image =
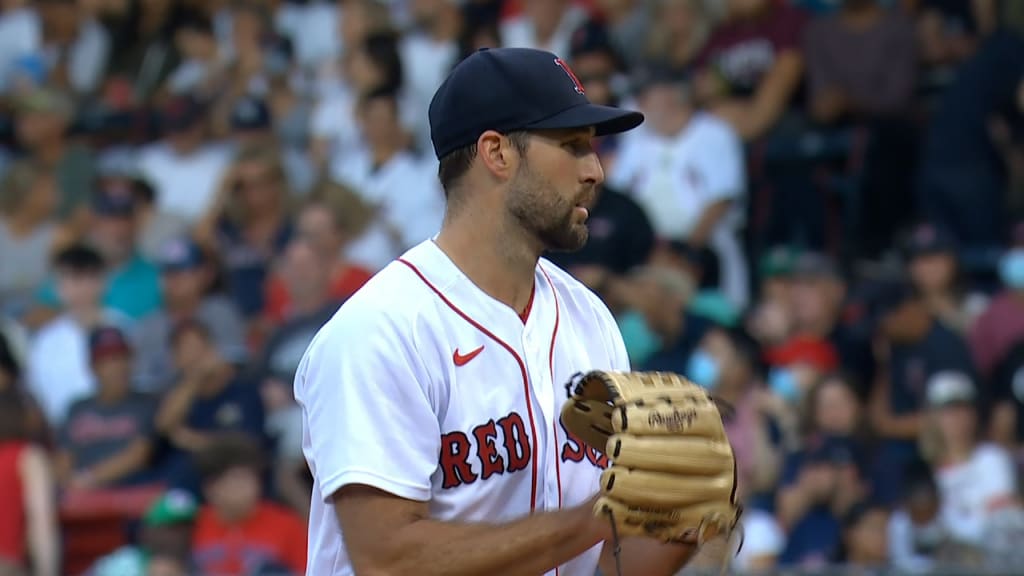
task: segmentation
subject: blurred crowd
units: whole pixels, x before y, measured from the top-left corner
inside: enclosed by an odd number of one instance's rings
[[[311,478],[303,457],[301,419],[290,390],[294,371],[315,331],[380,268],[438,230],[445,211],[426,116],[432,94],[455,62],[483,46],[547,48],[567,61],[594,103],[638,107],[647,117],[641,129],[597,142],[607,178],[589,211],[590,242],[581,252],[549,256],[598,293],[617,317],[634,368],[685,373],[731,406],[725,425],[738,457],[744,543],[731,562],[736,572],[843,565],[872,570],[1005,569],[1024,556],[1020,477],[1024,464],[1024,2],[1005,0],[1,0],[0,5],[0,574],[67,574],[60,517],[69,496],[159,486],[125,546],[94,559],[88,572],[97,576],[303,574]]]

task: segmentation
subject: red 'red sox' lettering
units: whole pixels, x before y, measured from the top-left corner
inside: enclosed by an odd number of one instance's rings
[[[532,441],[522,418],[518,413],[513,412],[498,420],[491,420],[474,428],[471,433],[473,440],[461,431],[450,432],[442,435],[441,444],[440,465],[443,476],[442,488],[449,489],[471,484],[478,479],[485,480],[495,475],[509,474],[528,469],[533,455]],[[501,428],[501,447],[498,443],[498,428]],[[479,470],[479,476],[473,469]]]
[[[593,466],[603,469],[607,468],[609,461],[606,455],[596,449],[585,444],[577,437],[571,433],[562,426],[562,430],[566,438],[566,442],[563,444],[560,456],[562,462],[581,462],[586,458]]]

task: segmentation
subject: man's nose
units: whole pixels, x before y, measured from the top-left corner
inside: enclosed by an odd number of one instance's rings
[[[582,159],[583,167],[582,165],[581,179],[585,182],[595,185],[599,185],[604,182],[605,177],[602,165],[598,155],[595,150]]]

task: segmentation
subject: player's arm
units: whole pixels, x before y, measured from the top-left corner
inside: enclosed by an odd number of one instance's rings
[[[644,538],[626,538],[621,541],[619,562],[623,576],[672,576],[690,561],[697,547],[685,544],[667,544]],[[618,574],[614,552],[615,548],[612,541],[608,539],[605,543],[600,559],[599,567],[602,574],[609,576]]]
[[[404,499],[365,485],[347,485],[334,494],[335,510],[344,535],[347,549],[356,574],[375,575],[407,574],[456,576],[463,575],[533,575],[545,573],[581,554],[605,538],[610,528],[592,515],[592,501],[580,507],[527,516],[519,520],[502,524],[440,522],[429,518],[427,503]]]

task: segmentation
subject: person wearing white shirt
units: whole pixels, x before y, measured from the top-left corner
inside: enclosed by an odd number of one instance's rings
[[[608,185],[632,193],[634,198],[646,211],[659,239],[679,241],[698,248],[707,246],[720,261],[721,289],[732,304],[742,309],[749,301],[748,271],[739,233],[743,220],[743,202],[746,191],[743,147],[740,139],[728,124],[714,116],[695,109],[691,104],[688,82],[661,72],[652,72],[637,101],[648,119],[647,123],[624,139],[608,177]]]
[[[165,138],[144,148],[138,155],[138,168],[142,175],[152,184],[156,191],[157,207],[164,212],[176,215],[191,224],[198,222],[209,209],[215,197],[219,185],[232,159],[230,148],[221,142],[209,142],[206,137],[206,128],[202,106],[189,97],[184,96],[174,100],[164,112],[163,121],[168,133]]]
[[[428,173],[432,164],[421,160],[402,146],[405,139],[398,116],[398,103],[396,94],[392,89],[384,88],[369,94],[360,101],[359,108],[360,126],[367,145],[366,150],[336,157],[330,169],[333,179],[356,190],[369,204],[377,208],[379,222],[389,231],[390,243],[386,245],[376,242],[369,246],[358,241],[350,247],[349,258],[375,271],[382,268],[406,250],[439,232],[444,215],[444,197],[435,175]]]
[[[923,454],[936,470],[936,479],[940,496],[940,521],[953,540],[969,546],[986,549],[992,545],[990,538],[994,517],[1006,510],[1020,510],[1020,504],[1016,495],[1017,480],[1014,465],[1008,452],[1000,446],[980,441],[976,410],[977,391],[970,377],[961,372],[945,371],[934,374],[929,380],[926,389],[927,408],[921,442]]]
[[[42,22],[36,10],[29,6],[18,6],[13,8],[4,9],[0,16],[0,93],[5,93],[11,89],[16,66],[19,59],[27,56],[38,55],[43,47],[43,37]]]
[[[102,308],[100,303],[104,288],[104,262],[98,252],[85,245],[72,245],[55,256],[57,287],[64,313],[43,326],[29,342],[27,380],[30,390],[42,409],[50,425],[58,428],[62,423],[72,402],[92,393],[94,389],[94,379],[88,359],[87,339],[90,329],[102,324],[115,324],[126,328],[127,322],[123,316]]]

